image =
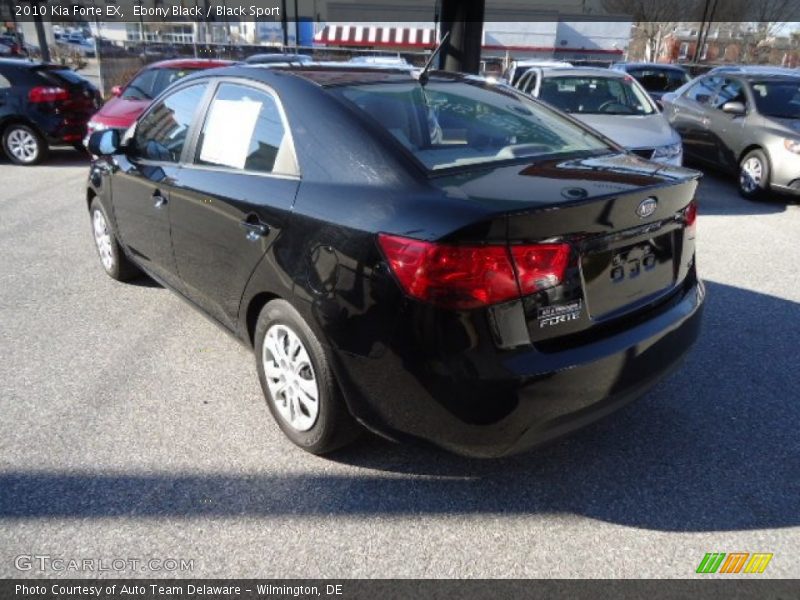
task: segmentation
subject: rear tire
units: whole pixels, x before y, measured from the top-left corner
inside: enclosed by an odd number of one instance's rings
[[[329,453],[354,441],[362,431],[349,412],[337,384],[325,351],[317,337],[299,313],[287,301],[276,299],[266,304],[259,315],[255,331],[255,350],[258,373],[264,395],[271,413],[283,432],[294,444],[311,453],[319,455]]]
[[[98,199],[94,198],[90,205],[90,212],[93,236],[100,261],[106,273],[113,279],[124,282],[139,276],[141,272],[136,265],[131,262],[125,254],[119,243],[112,224]]]
[[[747,154],[741,161],[739,167],[739,175],[738,186],[740,194],[744,197],[750,200],[760,200],[764,198],[770,189],[771,175],[769,161],[765,153],[759,149],[754,149]]]
[[[13,163],[24,166],[31,166],[40,163],[47,157],[49,150],[46,140],[34,129],[27,125],[19,123],[12,123],[5,128],[2,137],[2,144],[4,152]]]

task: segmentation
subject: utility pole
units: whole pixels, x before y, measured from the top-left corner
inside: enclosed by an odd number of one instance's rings
[[[485,0],[476,0],[472,2],[459,2],[455,0],[442,0],[441,7],[441,40],[448,31],[450,35],[443,45],[439,57],[439,67],[444,70],[455,72],[478,73],[480,68],[480,62],[485,4]]]
[[[42,60],[44,62],[50,62],[51,57],[42,18],[38,13],[34,17],[34,23]]]
[[[288,45],[288,27],[286,15],[286,0],[281,0],[281,20],[283,39],[283,51],[285,51]]]

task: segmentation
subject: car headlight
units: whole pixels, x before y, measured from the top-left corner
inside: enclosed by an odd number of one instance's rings
[[[784,147],[791,152],[795,154],[800,154],[800,140],[786,138],[788,139],[784,139]]]
[[[671,159],[680,156],[682,153],[682,143],[678,142],[678,143],[668,145],[656,148],[652,155],[652,159]]]

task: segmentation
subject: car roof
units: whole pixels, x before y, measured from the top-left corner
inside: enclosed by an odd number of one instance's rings
[[[258,61],[263,63],[274,62],[296,62],[303,61],[308,62],[312,60],[310,56],[294,53],[279,53],[259,53],[248,56],[245,58],[245,62],[253,61],[254,62]]]
[[[23,58],[0,58],[0,65],[31,69],[44,67],[54,69],[70,70],[68,66],[58,64],[53,62],[48,63],[40,61],[33,61]]]
[[[350,63],[313,63],[291,64],[276,66],[270,69],[263,69],[270,65],[245,64],[240,66],[249,69],[257,69],[275,71],[290,72],[297,76],[324,87],[329,86],[366,83],[385,82],[417,81],[411,74],[416,68],[400,66],[377,66],[368,64]]]
[[[686,72],[685,68],[679,65],[662,63],[646,62],[619,62],[612,65],[614,67],[637,68],[647,68],[656,69],[673,70]]]
[[[759,75],[772,74],[783,75],[800,76],[800,69],[796,69],[767,65],[727,65],[713,68],[707,73],[711,74],[723,72],[730,73],[736,73],[744,75],[754,74]]]
[[[610,78],[623,79],[630,76],[624,72],[598,67],[567,67],[565,68],[546,68],[542,69],[543,76],[548,77],[558,76],[595,77],[605,77]]]
[[[525,59],[514,61],[516,67],[553,66],[569,67],[572,64],[566,61],[551,59]]]
[[[155,68],[168,68],[201,69],[228,66],[235,64],[234,61],[219,59],[207,59],[187,58],[185,59],[169,59],[151,63],[145,66],[146,69]]]

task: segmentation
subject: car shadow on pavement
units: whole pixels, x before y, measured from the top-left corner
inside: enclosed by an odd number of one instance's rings
[[[86,166],[87,170],[91,161],[90,157],[86,152],[71,148],[53,148],[46,159],[38,165],[30,166],[17,166],[21,169],[26,169],[72,167]],[[16,166],[11,163],[0,151],[0,165]]]
[[[296,472],[239,474],[211,473],[123,473],[83,471],[57,472],[21,471],[0,473],[0,518],[215,517],[312,515],[331,516],[491,514],[501,516],[552,514],[576,515],[627,526],[666,531],[717,531],[800,526],[800,408],[796,347],[800,325],[800,304],[711,281],[708,285],[704,332],[682,369],[635,403],[612,416],[565,439],[524,454],[497,460],[471,460],[423,446],[393,444],[372,437],[329,458],[303,457]]]
[[[797,196],[772,192],[763,199],[759,200],[748,200],[740,195],[733,175],[706,170],[699,186],[697,194],[699,214],[711,216],[735,216],[766,215],[785,212],[788,206],[796,205],[800,203]]]

